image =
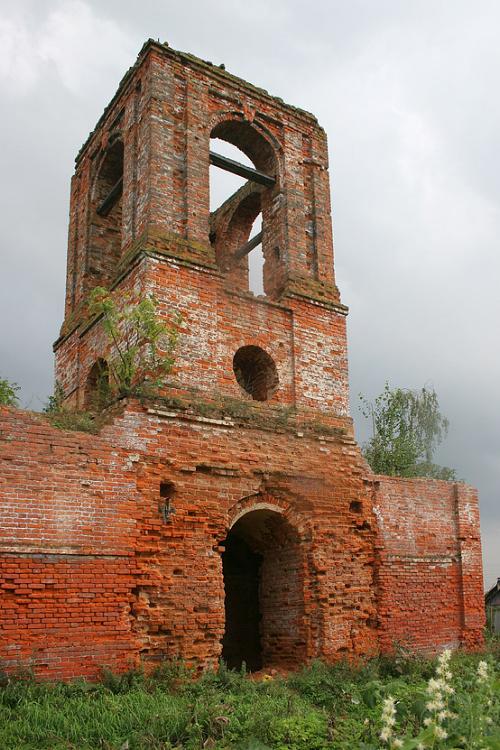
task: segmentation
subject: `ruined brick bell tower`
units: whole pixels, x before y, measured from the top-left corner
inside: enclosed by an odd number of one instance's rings
[[[85,410],[113,353],[99,318],[89,316],[88,295],[95,286],[107,286],[117,298],[153,294],[166,321],[181,312],[183,322],[173,369],[154,399],[123,399],[108,409],[99,434],[65,431],[49,423],[46,416],[0,406],[0,659],[7,670],[28,667],[44,677],[100,676],[102,666],[121,670],[179,657],[197,667],[214,666],[222,656],[230,667],[293,667],[317,657],[330,661],[346,654],[367,655],[403,643],[418,650],[481,644],[484,616],[477,493],[462,483],[373,476],[354,440],[349,410],[345,313],[334,279],[326,136],[314,117],[200,59],[149,40],[78,155],[72,179],[65,320],[55,347],[57,379],[67,405]],[[245,184],[215,211],[209,210],[209,165],[244,176]],[[248,254],[262,244],[264,295],[249,291]],[[222,139],[239,148],[252,162],[251,168],[213,151],[210,139]],[[254,235],[251,227],[261,213],[263,230]]]
[[[345,314],[334,279],[326,134],[311,114],[292,107],[216,67],[152,41],[145,46],[135,67],[124,77],[121,87],[78,156],[72,186],[65,321],[57,344],[57,377],[68,399],[82,407],[85,403],[85,386],[95,355],[107,355],[100,347],[98,330],[78,330],[78,347],[73,336],[88,294],[97,285],[126,289],[136,285],[155,294],[169,308],[184,312],[188,328],[177,369],[179,384],[238,398],[251,398],[328,418],[347,417],[347,383]],[[217,210],[209,212],[209,164],[244,176],[249,181]],[[248,293],[248,254],[259,240],[262,244],[265,300]],[[234,377],[233,358],[242,346],[255,346],[258,350],[241,352],[234,366],[266,371],[268,381],[245,394]],[[253,161],[254,170],[210,151],[213,137],[234,144]],[[253,220],[262,213],[262,232],[248,242]]]
[[[361,475],[364,467],[353,438],[349,413],[345,313],[334,279],[326,134],[311,114],[288,105],[217,67],[158,43],[148,42],[77,158],[72,185],[65,324],[56,346],[57,377],[69,402],[84,408],[95,364],[109,356],[99,323],[89,324],[82,315],[87,294],[96,284],[111,287],[117,295],[128,289],[154,293],[166,315],[180,310],[184,321],[173,375],[165,388],[163,405],[151,405],[136,416],[132,436],[148,465],[141,467],[141,491],[155,510],[161,494],[171,494],[175,513],[155,528],[154,549],[140,555],[142,576],[155,567],[155,586],[138,587],[134,627],[142,640],[144,656],[175,653],[206,660],[223,655],[231,665],[289,664],[342,650],[366,651],[372,646],[371,532]],[[246,177],[246,183],[214,212],[209,211],[209,168],[211,164]],[[258,242],[262,242],[264,296],[249,292],[247,255]],[[247,168],[210,150],[214,137],[236,145],[255,165]],[[250,239],[252,223],[262,213],[262,232]]]

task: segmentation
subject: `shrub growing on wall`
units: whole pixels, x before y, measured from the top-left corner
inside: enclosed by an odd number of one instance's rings
[[[18,399],[17,392],[20,388],[16,383],[12,383],[4,378],[0,378],[0,405],[13,406],[18,406]]]
[[[177,313],[169,323],[158,315],[158,303],[152,294],[138,300],[131,292],[116,299],[106,288],[96,287],[90,295],[89,310],[92,316],[101,318],[103,328],[109,344],[109,354],[107,360],[99,359],[91,370],[85,396],[85,405],[83,411],[66,407],[64,394],[60,384],[56,383],[54,395],[50,397],[44,410],[53,426],[63,429],[97,432],[103,423],[99,413],[116,399],[128,396],[155,396],[163,383],[166,376],[171,370],[174,362],[174,353],[178,340],[181,316]]]
[[[130,292],[117,298],[104,287],[96,287],[92,292],[90,298],[90,313],[101,317],[102,325],[110,346],[111,353],[107,362],[108,368],[107,376],[109,392],[109,400],[129,395],[152,395],[161,387],[167,374],[171,371],[174,361],[174,353],[178,340],[181,316],[177,313],[169,324],[158,313],[158,303],[154,295],[147,295],[139,300]]]

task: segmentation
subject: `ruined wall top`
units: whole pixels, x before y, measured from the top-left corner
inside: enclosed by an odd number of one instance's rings
[[[223,63],[217,65],[210,61],[206,61],[192,54],[171,48],[168,43],[150,39],[145,42],[138,55],[136,62],[130,67],[121,80],[115,94],[103,111],[102,115],[80,149],[75,159],[76,165],[80,161],[90,144],[94,135],[106,124],[108,116],[134,79],[135,75],[149,54],[154,52],[184,67],[190,67],[201,72],[224,86],[228,86],[237,91],[244,91],[251,95],[262,99],[278,109],[285,110],[288,114],[304,120],[320,129],[322,129],[314,115],[308,111],[285,102],[278,96],[272,95],[265,89],[257,86],[227,71]]]

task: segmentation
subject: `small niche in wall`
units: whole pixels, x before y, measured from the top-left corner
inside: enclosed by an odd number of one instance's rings
[[[172,515],[175,513],[175,509],[173,505],[173,497],[175,493],[175,485],[171,482],[162,482],[160,485],[160,493],[159,510],[164,523],[168,523]]]

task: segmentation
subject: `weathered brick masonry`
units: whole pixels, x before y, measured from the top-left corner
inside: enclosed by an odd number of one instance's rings
[[[211,665],[222,656],[232,665],[292,666],[314,657],[333,659],[343,654],[369,654],[401,642],[420,649],[461,644],[479,646],[483,621],[481,562],[477,497],[466,485],[424,480],[399,480],[371,475],[355,442],[349,412],[345,313],[334,279],[326,137],[315,118],[197,58],[149,41],[79,154],[72,179],[65,320],[56,345],[56,375],[69,406],[88,406],[97,366],[111,355],[99,320],[89,320],[85,301],[96,284],[139,295],[154,293],[166,318],[181,311],[183,322],[174,369],[159,399],[142,403],[132,400],[115,405],[99,436],[56,430],[40,415],[5,408],[0,411],[0,456],[2,635],[0,657],[7,668],[30,664],[43,676],[97,676],[103,664],[117,670],[179,656],[196,665]],[[213,214],[209,212],[209,138],[220,138],[240,147],[263,177],[254,176]],[[248,290],[248,257],[242,252],[257,214],[262,213],[265,296],[257,297]]]

